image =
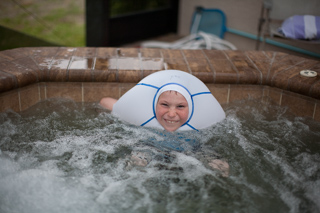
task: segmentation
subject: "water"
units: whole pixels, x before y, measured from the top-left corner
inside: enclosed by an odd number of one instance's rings
[[[7,112],[0,114],[0,212],[114,212],[301,212],[320,212],[320,124],[304,118],[295,118],[284,108],[263,105],[260,101],[252,101],[240,102],[226,107],[227,118],[217,125],[199,132],[194,131],[174,133],[167,133],[141,127],[131,126],[116,119],[111,114],[100,109],[97,104],[77,104],[71,101],[55,99],[43,102],[22,113]],[[224,177],[222,173],[209,167],[208,162],[217,157],[226,160],[230,166],[229,177]],[[139,166],[133,163],[133,156],[138,156],[144,159],[143,163],[148,162],[147,166]]]

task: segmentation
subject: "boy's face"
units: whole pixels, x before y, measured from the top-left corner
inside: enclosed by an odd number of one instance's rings
[[[167,91],[162,93],[159,97],[158,102],[156,106],[156,117],[159,123],[163,126],[166,131],[172,132],[176,130],[187,121],[189,112],[188,103],[184,97],[184,96],[179,93],[175,91]]]

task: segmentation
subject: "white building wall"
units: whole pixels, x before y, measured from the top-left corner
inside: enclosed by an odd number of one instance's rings
[[[217,8],[222,10],[226,14],[227,22],[227,27],[247,33],[257,35],[258,30],[258,26],[263,0],[180,0],[178,26],[178,35],[183,36],[188,35],[190,31],[191,18],[196,7],[201,6],[205,8]],[[320,16],[320,0],[272,0],[272,10],[270,16],[275,19],[285,19],[293,15],[315,15]],[[229,41],[236,45],[239,50],[256,50],[256,41],[254,40],[230,33],[226,33],[225,40]],[[307,51],[316,52],[316,54],[320,54],[320,41],[317,45],[291,41],[284,41],[286,44],[307,50]],[[262,50],[266,50],[279,51],[302,56],[306,56],[304,54],[277,46],[266,44]]]
[[[263,0],[180,0],[179,16],[178,25],[179,26],[178,31],[178,35],[185,35],[189,34],[191,19],[196,6],[201,6],[207,8],[216,8],[220,9],[225,12],[227,19],[227,26],[231,28],[243,31],[248,33],[257,34],[257,28],[261,10]],[[293,15],[316,15],[320,16],[320,0],[273,0],[272,2],[273,8],[271,12],[271,17],[278,19],[284,19],[289,17]]]

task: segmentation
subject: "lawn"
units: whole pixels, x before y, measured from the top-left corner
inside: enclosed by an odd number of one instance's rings
[[[63,46],[70,46],[74,47],[79,46],[85,46],[85,21],[84,0],[52,0],[48,1],[38,0],[7,0],[5,1],[1,1],[0,6],[1,10],[0,15],[0,25],[53,43]]]

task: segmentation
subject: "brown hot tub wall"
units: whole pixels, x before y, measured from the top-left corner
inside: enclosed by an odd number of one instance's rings
[[[40,101],[50,98],[60,97],[69,98],[78,102],[97,102],[104,96],[110,96],[118,98],[144,77],[156,71],[167,69],[176,69],[188,72],[199,78],[207,85],[219,102],[223,105],[239,100],[251,98],[266,98],[274,103],[283,106],[287,106],[298,116],[308,116],[320,122],[320,61],[303,58],[278,52],[248,51],[191,50],[146,49],[134,48],[78,48],[56,47],[38,47],[36,48],[19,48],[10,50],[0,51],[0,111],[11,109],[18,112],[26,109]],[[306,69],[314,70],[318,73],[318,77],[310,78],[301,76],[300,71]]]

